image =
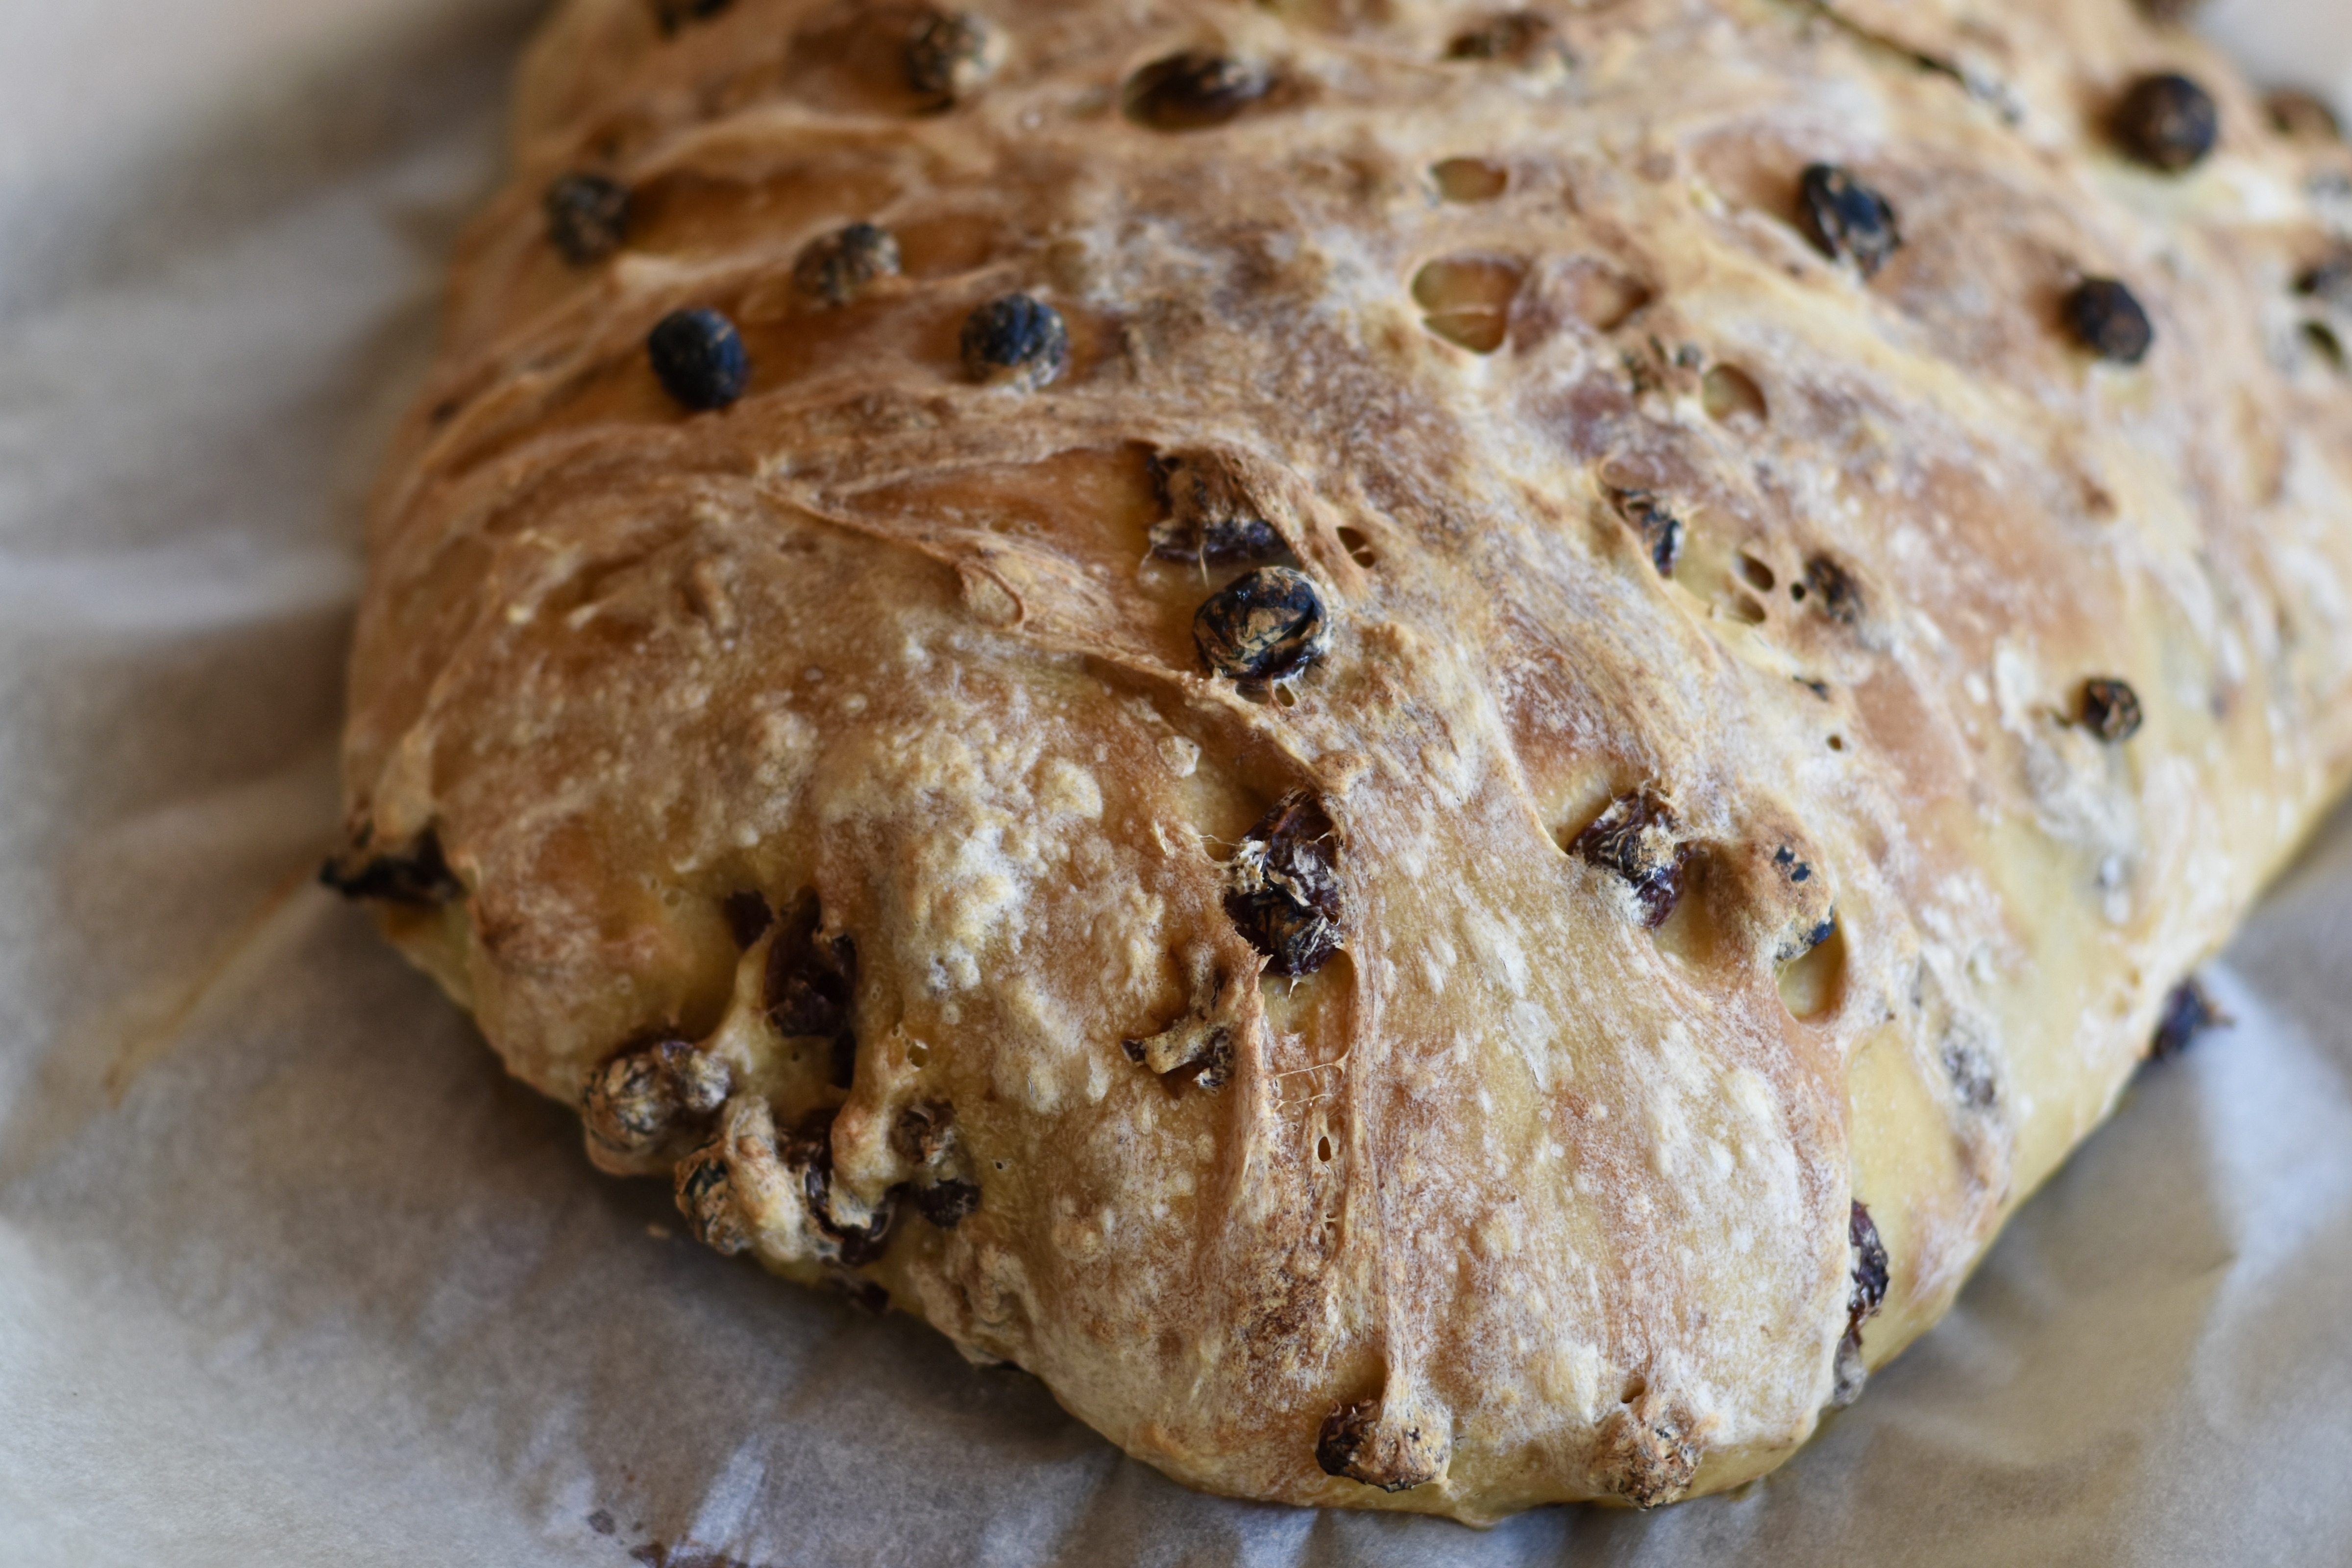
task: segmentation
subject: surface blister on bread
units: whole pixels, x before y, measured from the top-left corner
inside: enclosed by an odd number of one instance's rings
[[[600,1164],[668,1176],[696,1233],[799,1279],[922,1313],[975,1360],[1018,1363],[1118,1444],[1193,1485],[1247,1497],[1493,1518],[1562,1499],[1654,1506],[1765,1472],[1946,1308],[2001,1221],[2110,1108],[2190,973],[2338,787],[2352,736],[2352,421],[2329,272],[2352,237],[2352,153],[2315,132],[2287,136],[2201,47],[2128,5],[1649,0],[1537,8],[1060,1],[960,10],[827,0],[570,0],[525,66],[512,184],[465,241],[441,358],[380,487],[346,745],[352,839],[329,873],[467,1007],[515,1074],[583,1110]],[[2191,77],[2217,108],[2211,150],[2168,169],[2118,144],[2115,104],[2154,73]],[[740,339],[723,399],[667,392],[651,339],[678,311],[710,311]]]

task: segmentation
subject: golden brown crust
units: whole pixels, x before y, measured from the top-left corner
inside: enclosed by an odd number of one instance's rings
[[[2341,146],[2280,138],[2231,73],[2118,1],[1618,0],[1510,16],[1414,0],[1024,0],[956,33],[923,5],[747,0],[665,30],[648,0],[572,0],[526,68],[515,182],[467,242],[443,359],[386,471],[353,668],[349,879],[386,898],[392,934],[468,1006],[517,1075],[588,1110],[601,1164],[679,1173],[698,1231],[798,1278],[887,1292],[977,1356],[1018,1361],[1118,1443],[1192,1484],[1246,1496],[1491,1518],[1548,1500],[1670,1500],[1769,1469],[1853,1384],[1853,1200],[1867,1202],[1891,1276],[1861,1358],[1878,1364],[1940,1314],[2002,1218],[2111,1107],[2172,984],[2215,947],[2344,776],[2352,651],[2352,400],[2294,281],[2325,255],[2352,181]],[[1195,613],[1272,551],[1328,613],[1328,654],[1261,680],[1204,671]],[[2102,119],[2124,84],[2156,68],[2193,72],[2220,101],[2220,150],[2182,175],[2126,165]],[[750,350],[749,396],[689,416],[648,367],[646,332],[679,307],[724,310]],[[2067,294],[2086,276],[2126,279],[2156,329],[2139,365],[2100,363],[2067,335]],[[546,238],[541,193],[569,171],[627,187],[626,243],[573,261]],[[1800,176],[1824,163],[1886,197],[1902,245],[1835,261]],[[972,312],[1015,293],[1052,308],[1067,338],[1033,354]],[[2143,711],[2128,740],[2094,735],[2080,694],[2097,677],[2127,680]],[[1270,648],[1293,626],[1253,623],[1216,647]]]

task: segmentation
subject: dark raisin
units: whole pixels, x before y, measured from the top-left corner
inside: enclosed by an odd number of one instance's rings
[[[648,337],[647,351],[653,371],[668,395],[690,411],[714,411],[728,407],[743,396],[751,373],[748,353],[737,328],[725,315],[714,310],[696,308],[677,310],[662,319]]]
[[[2080,713],[2082,723],[2103,742],[2118,742],[2128,741],[2138,731],[2143,721],[2143,710],[2134,689],[2125,681],[2109,678],[2096,678],[2084,681],[2080,699]]]
[[[986,23],[970,13],[932,14],[917,27],[906,47],[903,58],[907,85],[918,94],[951,102],[970,94],[993,73],[996,57],[994,34]]]
[[[901,262],[898,243],[890,232],[871,223],[855,223],[813,242],[802,250],[794,267],[795,286],[803,292],[835,306],[847,303],[877,279],[899,275]]]
[[[1154,457],[1150,464],[1156,487],[1171,515],[1150,530],[1150,552],[1155,559],[1209,566],[1263,561],[1286,553],[1288,545],[1270,522],[1255,513],[1251,499],[1220,461],[1208,456]]]
[[[2318,300],[2332,309],[2352,312],[2352,247],[2344,247],[2297,278],[2295,287],[2298,293]]]
[[[802,1189],[808,1211],[821,1235],[832,1244],[840,1263],[854,1269],[877,1261],[885,1254],[897,1216],[895,1189],[872,1214],[866,1226],[845,1226],[834,1217],[832,1205],[833,1155],[831,1131],[838,1110],[822,1110],[813,1112],[792,1133],[778,1141],[779,1155],[785,1165],[800,1173]]]
[[[1123,110],[1134,122],[1159,131],[1183,132],[1213,128],[1230,122],[1267,94],[1273,80],[1263,68],[1234,58],[1204,51],[1189,51],[1162,58],[1140,68],[1128,82],[1123,96]]]
[[[1678,820],[1669,805],[1647,786],[1617,800],[1571,842],[1570,850],[1587,862],[1621,877],[1632,890],[1643,927],[1655,930],[1671,915],[1683,892],[1686,850],[1680,840]]]
[[[695,1239],[725,1255],[740,1254],[751,1245],[750,1228],[734,1200],[734,1183],[724,1143],[713,1141],[691,1152],[675,1168],[674,1182],[676,1203]]]
[[[822,909],[817,894],[808,889],[780,916],[767,960],[763,1005],[779,1032],[787,1037],[843,1037],[850,1033],[856,973],[856,944],[849,936],[821,940]]]
[[[1864,613],[1864,597],[1857,582],[1846,569],[1827,555],[1817,555],[1806,562],[1806,584],[1816,607],[1834,622],[1848,626],[1858,626]]]
[[[2204,159],[2215,146],[2220,130],[2218,107],[2212,98],[2192,79],[2172,72],[2143,77],[2129,89],[2118,104],[2110,124],[2117,142],[2127,154],[2145,164],[2168,174],[2186,170]]]
[[[591,1142],[612,1153],[630,1158],[656,1152],[681,1132],[703,1131],[731,1091],[731,1072],[726,1063],[681,1040],[665,1039],[624,1049],[591,1074],[579,1107]]]
[[[2184,1052],[2200,1034],[2215,1026],[2225,1026],[2232,1021],[2221,1011],[2200,982],[2192,976],[2173,989],[2164,1000],[2151,1041],[2150,1055],[2156,1060],[2169,1060]]]
[[[722,911],[732,937],[739,948],[747,950],[763,935],[773,922],[775,914],[763,895],[756,891],[745,890],[730,895],[722,903]]]
[[[917,1185],[909,1190],[910,1200],[917,1212],[940,1229],[953,1230],[981,1205],[982,1191],[977,1184],[961,1179],[947,1179],[929,1185]]]
[[[1889,1288],[1889,1258],[1866,1205],[1857,1200],[1851,1204],[1849,1232],[1853,1258],[1849,1302],[1849,1331],[1858,1334],[1863,1323],[1881,1311]]]
[[[1444,57],[1452,60],[1493,61],[1528,63],[1547,50],[1558,50],[1557,30],[1549,18],[1538,12],[1525,10],[1498,14],[1455,36],[1449,43]]]
[[[972,310],[962,330],[961,346],[964,367],[975,381],[1030,389],[1043,386],[1056,379],[1066,366],[1069,345],[1066,324],[1058,311],[1030,296],[1017,293],[994,300]]]
[[[1226,868],[1225,911],[1242,935],[1268,958],[1271,972],[1285,976],[1309,975],[1323,967],[1345,944],[1345,903],[1339,868],[1337,830],[1322,803],[1304,792],[1294,792],[1278,802],[1239,844]]]
[[[665,35],[673,35],[688,23],[709,20],[729,9],[733,0],[655,0],[656,21]]]
[[[2088,279],[2068,293],[2063,307],[2066,323],[2078,342],[2101,358],[2123,364],[2138,364],[2153,346],[2154,327],[2141,304],[2126,284],[2113,279]]]
[[[1679,561],[1686,533],[1685,523],[1653,492],[1642,489],[1612,489],[1611,498],[1621,518],[1639,533],[1653,563],[1661,577],[1671,577]]]
[[[446,863],[436,829],[427,829],[407,851],[394,854],[369,855],[355,851],[331,859],[320,868],[320,882],[351,900],[377,901],[414,908],[436,908],[462,899],[466,889]]]
[[[2343,128],[2332,107],[2324,100],[2310,92],[2289,89],[2273,91],[2263,101],[2274,129],[2283,136],[2300,141],[2332,142],[2343,139]]]
[[[892,1147],[903,1159],[919,1167],[933,1166],[955,1143],[951,1108],[943,1102],[927,1101],[911,1105],[902,1111],[892,1130]]]
[[[1420,1422],[1383,1420],[1381,1401],[1364,1401],[1334,1408],[1319,1430],[1316,1451],[1318,1464],[1327,1475],[1350,1479],[1393,1493],[1434,1480],[1444,1466],[1449,1446],[1439,1434],[1425,1435]]]
[[[603,175],[572,172],[558,177],[547,187],[542,203],[548,239],[557,251],[573,266],[586,266],[600,260],[620,248],[626,237],[631,197],[626,187]]]
[[[1332,640],[1328,616],[1313,580],[1296,569],[1276,565],[1261,567],[1243,574],[1202,605],[1193,622],[1194,640],[1205,666],[1215,676],[1244,681],[1283,680],[1302,671],[1328,654]]]
[[[1832,259],[1852,259],[1864,279],[1874,275],[1903,244],[1893,207],[1880,193],[1854,178],[1850,172],[1833,165],[1814,163],[1801,177],[1802,213],[1810,237]]]
[[[1164,1032],[1147,1037],[1123,1039],[1121,1047],[1131,1062],[1148,1067],[1164,1079],[1190,1073],[1198,1088],[1213,1093],[1230,1079],[1233,1065],[1232,1033],[1229,1027],[1191,1012]]]

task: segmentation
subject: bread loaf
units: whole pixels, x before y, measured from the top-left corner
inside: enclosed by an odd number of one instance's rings
[[[2320,132],[2291,137],[2203,47],[2116,0],[1589,0],[1507,14],[1433,0],[986,0],[971,14],[880,0],[570,0],[533,45],[522,79],[512,181],[462,246],[440,360],[383,479],[351,684],[348,843],[327,870],[466,1008],[516,1076],[581,1109],[598,1166],[671,1181],[698,1236],[794,1279],[922,1315],[976,1361],[1017,1363],[1118,1445],[1191,1485],[1248,1498],[1494,1518],[1563,1499],[1656,1504],[1762,1474],[1944,1310],[2006,1216],[2107,1113],[2158,1030],[2197,1022],[2192,974],[2345,780],[2352,681],[2352,156]]]

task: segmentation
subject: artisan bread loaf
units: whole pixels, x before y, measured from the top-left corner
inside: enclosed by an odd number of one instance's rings
[[[2115,0],[1591,0],[1510,14],[1432,0],[1005,0],[963,14],[884,0],[571,0],[534,44],[523,76],[513,181],[463,244],[441,357],[382,481],[351,688],[348,843],[328,868],[466,1008],[516,1076],[580,1109],[598,1166],[670,1181],[698,1237],[798,1279],[922,1315],[976,1361],[1017,1363],[1117,1444],[1189,1484],[1244,1497],[1491,1519],[1555,1500],[1673,1500],[1766,1472],[1943,1311],[2006,1216],[2107,1113],[2158,1030],[2197,1022],[2190,975],[2337,791],[2352,737],[2352,159],[2318,131],[2290,136],[2203,47]]]

